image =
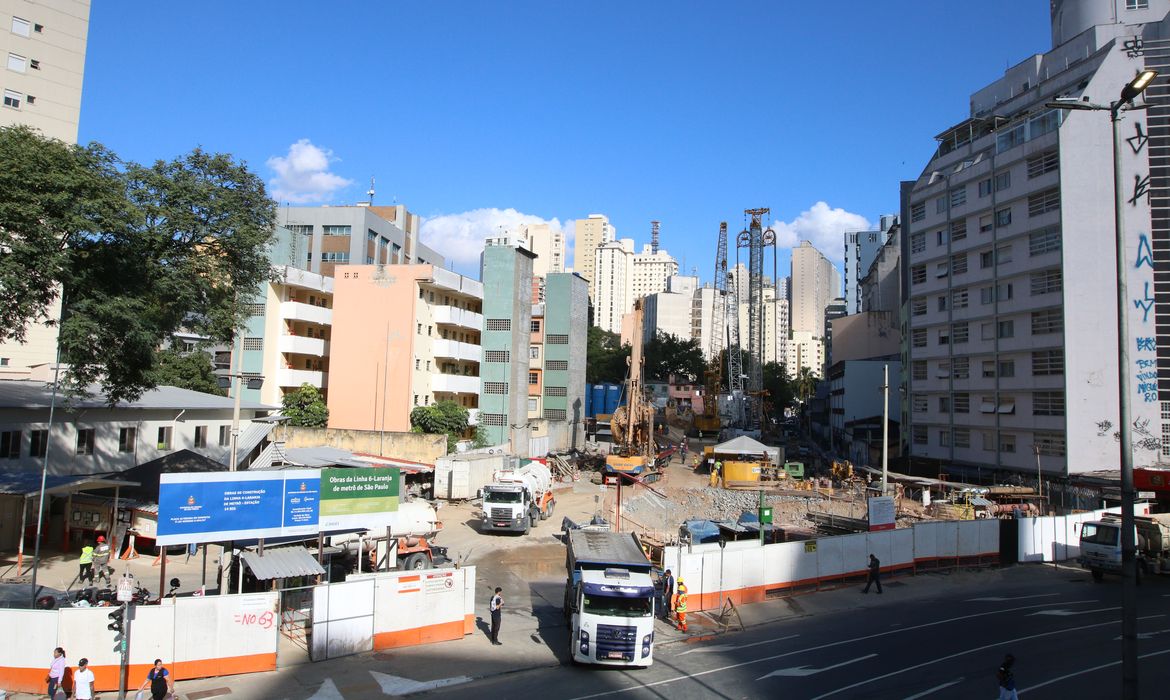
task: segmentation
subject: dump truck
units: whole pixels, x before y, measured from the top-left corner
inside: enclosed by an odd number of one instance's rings
[[[483,501],[480,517],[480,531],[518,531],[527,534],[538,522],[551,516],[555,507],[555,501],[551,488],[551,474],[547,466],[537,461],[528,461],[518,468],[498,471],[493,478],[493,482],[484,486],[481,492]]]
[[[1120,574],[1122,565],[1121,540],[1121,515],[1108,513],[1099,520],[1084,522],[1081,526],[1079,564],[1091,572],[1094,580],[1101,581],[1106,573]],[[1143,574],[1170,574],[1170,512],[1145,516],[1135,516],[1137,570],[1139,577]]]
[[[651,574],[651,565],[636,535],[629,533],[569,530],[566,539],[567,549],[566,562],[567,576],[564,600],[564,613],[569,633],[568,638],[570,657],[574,663],[649,667],[653,661],[655,589]]]

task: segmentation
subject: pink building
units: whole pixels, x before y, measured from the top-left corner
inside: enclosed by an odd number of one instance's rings
[[[330,429],[409,431],[411,409],[449,399],[469,409],[473,424],[478,418],[480,336],[483,327],[481,283],[432,265],[354,265],[337,268],[334,287],[328,404]]]

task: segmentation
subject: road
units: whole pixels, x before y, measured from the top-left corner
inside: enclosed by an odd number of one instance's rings
[[[525,696],[541,698],[753,698],[757,697],[828,698],[990,698],[996,693],[995,671],[1006,652],[1016,655],[1020,695],[1028,698],[1117,697],[1120,685],[1120,583],[1116,578],[1097,585],[1079,571],[1032,568],[1034,574],[1003,578],[994,585],[939,586],[939,595],[900,601],[898,581],[887,585],[881,604],[782,621],[700,641],[659,645],[652,668],[627,671],[601,668],[547,667],[446,687],[427,694],[447,698],[507,697],[522,689]],[[1170,578],[1145,583],[1138,591],[1142,697],[1165,697],[1170,686]]]

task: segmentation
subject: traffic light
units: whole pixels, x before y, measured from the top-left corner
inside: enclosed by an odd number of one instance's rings
[[[108,614],[108,618],[112,621],[107,626],[108,630],[113,631],[120,635],[124,632],[124,621],[126,610],[125,604],[117,608]]]

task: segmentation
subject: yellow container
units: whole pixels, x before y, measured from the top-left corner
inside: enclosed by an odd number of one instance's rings
[[[726,481],[736,481],[740,482],[751,481],[759,481],[761,477],[761,464],[758,462],[723,461],[723,479]]]

